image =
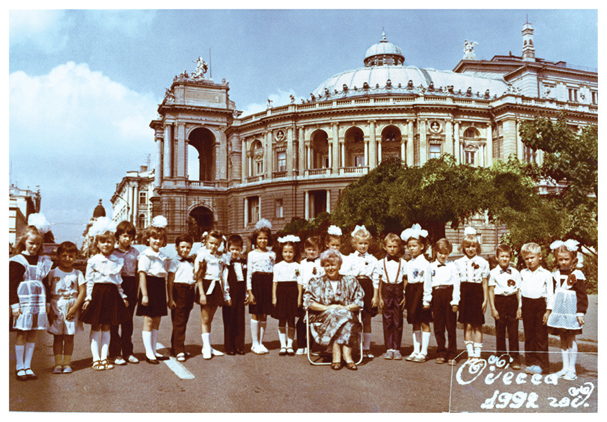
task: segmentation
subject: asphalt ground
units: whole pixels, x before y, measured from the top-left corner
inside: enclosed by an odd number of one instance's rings
[[[430,343],[428,361],[421,363],[381,359],[384,352],[381,315],[372,319],[373,340],[371,350],[378,357],[361,362],[357,371],[331,370],[329,366],[312,366],[305,356],[278,356],[277,321],[269,318],[264,344],[271,350],[268,355],[256,355],[250,352],[250,336],[248,324],[246,338],[247,354],[240,356],[219,356],[207,361],[201,357],[200,315],[198,306],[192,312],[187,332],[186,349],[193,355],[182,365],[173,358],[158,365],[150,365],[144,361],[144,350],[141,338],[142,319],[135,316],[135,331],[133,337],[136,355],[142,362],[100,372],[92,370],[88,325],[84,332],[76,335],[72,366],[75,373],[68,375],[55,375],[51,373],[54,363],[51,334],[39,332],[32,367],[39,379],[22,382],[15,379],[14,332],[9,335],[8,410],[31,412],[136,412],[173,413],[226,412],[271,413],[277,412],[316,413],[336,412],[341,413],[386,412],[390,413],[491,412],[598,412],[598,343],[591,336],[596,330],[596,306],[598,301],[594,295],[579,346],[576,381],[554,380],[545,377],[533,378],[509,367],[507,359],[497,360],[491,351],[495,349],[495,337],[485,333],[483,341],[483,361],[474,366],[467,363],[465,353],[460,357],[458,366],[439,365],[434,362],[436,345],[433,334]],[[217,311],[211,336],[214,349],[223,350],[223,330],[221,312]],[[551,373],[561,369],[561,355],[557,338],[552,338],[550,349]],[[171,325],[170,317],[163,317],[157,343],[166,346],[170,344]],[[411,327],[405,322],[401,351],[405,357],[412,351]],[[464,351],[463,331],[458,329],[458,350]],[[485,331],[490,334],[493,318],[488,317]],[[169,350],[165,348],[158,351],[168,354]],[[519,345],[522,352],[525,344],[521,341]]]

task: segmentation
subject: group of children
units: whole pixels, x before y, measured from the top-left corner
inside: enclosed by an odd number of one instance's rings
[[[188,233],[175,238],[176,258],[170,260],[160,249],[167,245],[166,218],[157,215],[143,237],[147,248],[140,254],[132,245],[137,230],[129,221],[116,224],[104,217],[98,219],[88,231],[94,239],[85,275],[73,267],[78,251],[75,244],[66,241],[58,247],[56,268],[48,258],[41,255],[42,237],[50,226],[42,214],[34,214],[9,263],[11,330],[16,331],[15,347],[17,380],[36,379],[31,367],[36,331],[46,329],[54,336],[55,373],[70,373],[75,334],[89,323],[93,370],[111,370],[114,366],[139,363],[132,350],[133,314],[143,317],[142,337],[146,361],[153,365],[170,358],[156,351],[161,318],[172,312],[171,354],[182,363],[190,356],[185,349],[186,326],[195,303],[200,305],[203,360],[224,354],[211,346],[210,337],[213,319],[218,306],[222,306],[225,354],[245,354],[245,305],[249,305],[252,353],[268,354],[263,342],[268,315],[277,320],[281,355],[308,354],[302,295],[310,279],[325,274],[319,259],[321,249],[341,250],[342,232],[337,226],[330,226],[324,239],[316,235],[302,241],[294,235],[278,238],[274,249],[270,222],[260,219],[251,239],[253,249],[243,258],[244,240],[236,234],[226,238],[216,229],[203,235],[201,248],[192,256],[193,239]],[[556,375],[569,380],[576,380],[577,334],[581,333],[588,302],[582,272],[577,268],[577,241],[571,240],[551,244],[558,268],[552,273],[541,267],[541,248],[533,242],[524,245],[520,253],[527,267],[520,272],[511,265],[512,249],[502,244],[496,250],[497,266],[490,271],[488,261],[481,257],[479,240],[473,228],[466,228],[460,250],[464,257],[448,262],[453,246],[444,238],[432,245],[432,263],[427,260],[428,232],[416,224],[400,234],[389,233],[382,244],[387,255],[379,260],[369,253],[372,235],[364,226],[356,226],[351,235],[354,252],[344,257],[339,274],[356,278],[364,292],[364,305],[361,310],[363,357],[371,359],[371,319],[381,312],[386,359],[400,360],[404,310],[412,331],[413,352],[404,359],[419,363],[427,361],[432,321],[437,345],[436,363],[456,364],[457,349],[456,336],[457,321],[463,324],[467,359],[481,358],[484,316],[488,305],[495,320],[498,353],[510,353],[513,369],[519,369],[518,320],[523,319],[526,371],[538,375],[548,370],[548,330],[560,335],[563,367]],[[412,258],[408,262],[402,258],[403,246]]]

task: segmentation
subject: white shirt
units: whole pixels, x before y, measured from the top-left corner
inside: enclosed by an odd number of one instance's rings
[[[406,261],[399,257],[396,261],[392,260],[388,260],[386,256],[385,258],[376,261],[373,273],[373,285],[375,289],[379,289],[380,282],[388,284],[398,284],[402,283],[407,273],[407,269],[408,265]]]
[[[303,284],[302,280],[303,278],[300,264],[294,261],[289,263],[285,261],[282,261],[273,266],[273,282],[298,282],[298,284]]]
[[[167,276],[168,272],[169,261],[168,257],[161,252],[154,252],[151,248],[147,247],[138,257],[138,272],[144,272],[148,275],[162,278]]]
[[[317,258],[310,262],[308,259],[303,259],[300,263],[300,267],[302,274],[300,284],[305,287],[307,286],[311,278],[321,275],[320,259]]]
[[[547,270],[539,266],[534,272],[528,269],[523,269],[520,273],[521,277],[520,290],[522,297],[533,299],[546,298],[546,307],[551,310],[553,306],[553,287],[552,274]]]
[[[367,252],[361,255],[358,251],[344,257],[344,261],[340,273],[356,277],[365,276],[371,279],[373,278],[373,273],[378,260],[372,255]]]
[[[452,299],[450,304],[455,306],[459,305],[460,295],[460,286],[459,273],[454,262],[450,261],[445,262],[445,264],[441,264],[437,259],[430,264],[431,278],[431,283],[432,287],[436,287],[446,285],[452,285],[453,287]]]
[[[78,288],[86,283],[84,276],[80,270],[74,269],[70,272],[64,272],[57,267],[51,270],[48,275],[50,295],[52,297],[75,298],[78,294]]]
[[[276,261],[276,256],[274,252],[270,250],[263,252],[257,249],[255,249],[247,254],[247,290],[252,290],[252,274],[256,272],[269,273],[273,273],[273,268]]]
[[[483,278],[488,278],[490,270],[488,262],[483,258],[477,255],[471,259],[465,256],[455,261],[459,272],[460,282],[478,283],[482,283]]]
[[[422,300],[424,306],[429,306],[432,299],[432,273],[430,264],[422,253],[416,257],[407,262],[407,282],[411,284],[418,283],[423,283],[423,295]]]
[[[519,271],[511,266],[509,266],[505,271],[499,265],[490,271],[488,286],[494,286],[494,294],[497,295],[507,295],[506,296],[514,294],[518,291],[521,281],[521,277]]]
[[[95,255],[88,260],[85,278],[87,285],[87,291],[86,300],[91,301],[93,288],[95,283],[104,283],[115,284],[118,288],[120,294],[124,299],[126,297],[121,286],[122,281],[121,272],[123,264],[123,260],[113,255],[108,257],[100,253]]]
[[[194,272],[194,266],[193,259],[185,260],[179,256],[170,261],[169,269],[169,273],[175,273],[174,283],[180,283],[190,285],[195,285]]]

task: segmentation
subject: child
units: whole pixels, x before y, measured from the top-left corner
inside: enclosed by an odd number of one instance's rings
[[[407,264],[407,279],[405,293],[408,324],[412,324],[413,351],[405,360],[420,363],[425,362],[428,352],[428,347],[431,335],[430,324],[432,317],[430,306],[432,298],[432,282],[430,265],[424,255],[427,245],[428,232],[415,223],[411,228],[404,230],[401,235],[412,258]]]
[[[176,249],[178,256],[170,261],[167,283],[168,302],[168,306],[171,310],[172,331],[171,338],[171,354],[180,362],[185,362],[188,355],[185,350],[185,343],[186,329],[189,318],[195,299],[195,290],[196,284],[194,276],[194,259],[190,255],[194,241],[193,237],[188,234],[184,234],[177,237],[175,241]]]
[[[447,260],[452,251],[452,245],[445,237],[436,242],[432,249],[434,260],[430,265],[432,279],[432,301],[431,305],[438,356],[436,360],[437,365],[447,362],[452,366],[456,365],[457,345],[457,314],[460,295],[460,282],[456,264]],[[448,347],[445,349],[445,328],[448,336]]]
[[[345,260],[345,268],[344,273],[356,277],[365,293],[364,302],[364,306],[362,311],[363,333],[363,357],[372,359],[375,356],[370,352],[371,336],[371,318],[377,315],[377,309],[378,297],[376,297],[372,279],[374,269],[377,263],[377,259],[368,253],[371,239],[371,233],[363,226],[356,226],[352,233],[352,244],[355,250],[352,254],[348,255]]]
[[[456,261],[460,278],[460,292],[459,315],[458,321],[464,325],[464,340],[469,360],[481,357],[482,341],[482,326],[484,322],[484,313],[486,309],[488,300],[488,287],[489,265],[487,261],[479,255],[482,250],[474,228],[468,226],[464,231],[464,237],[459,250],[465,255]]]
[[[385,350],[384,359],[390,359],[403,360],[400,351],[400,346],[402,341],[403,319],[404,293],[406,272],[407,266],[406,262],[398,256],[401,249],[401,241],[397,234],[389,233],[384,240],[384,248],[387,254],[384,259],[377,261],[373,273],[373,282],[374,292],[372,304],[379,307],[382,314]]]
[[[129,313],[129,318],[119,326],[114,326],[110,328],[110,344],[109,355],[116,365],[125,365],[127,362],[135,364],[140,362],[133,354],[133,345],[132,341],[133,325],[133,317],[137,300],[138,283],[137,276],[137,260],[139,253],[137,249],[131,246],[136,234],[136,229],[133,224],[128,221],[123,221],[118,224],[116,229],[117,247],[112,254],[123,259],[124,263],[121,274],[122,280],[122,287],[127,297],[128,304],[127,309]],[[121,332],[119,333],[120,326]]]
[[[519,357],[518,328],[519,324],[518,319],[521,313],[521,309],[519,308],[520,298],[519,286],[521,281],[520,274],[517,270],[510,265],[512,250],[508,245],[502,244],[497,247],[496,254],[498,265],[490,271],[490,275],[488,283],[489,291],[489,300],[493,316],[495,320],[497,353],[508,353],[512,359],[512,369],[520,369]],[[509,340],[509,348],[506,350],[506,332]]]
[[[580,270],[574,269],[577,265],[577,258],[578,242],[572,239],[563,242],[555,241],[551,245],[558,267],[553,273],[554,287],[554,305],[547,322],[549,328],[552,334],[560,334],[561,340],[561,350],[563,361],[563,369],[555,374],[566,380],[575,381],[577,377],[575,367],[577,355],[577,345],[575,339],[576,335],[581,334],[584,323],[584,315],[588,306],[588,300],[585,285],[585,276]]]
[[[107,360],[110,340],[110,326],[123,323],[128,317],[126,294],[121,287],[122,279],[120,275],[124,261],[112,254],[116,241],[115,234],[116,224],[106,217],[100,217],[93,224],[88,234],[95,237],[91,248],[93,255],[88,261],[86,271],[86,298],[82,306],[83,312],[81,316],[82,323],[91,324],[90,338],[93,361],[92,367],[96,371],[113,369],[114,365]]]
[[[158,331],[162,316],[167,316],[167,304],[166,281],[170,261],[166,255],[160,251],[160,248],[166,246],[167,242],[166,228],[167,222],[165,216],[155,216],[145,233],[143,240],[148,247],[138,256],[138,269],[140,294],[136,314],[143,317],[142,339],[144,345],[147,363],[158,365],[160,360],[166,360],[169,358],[156,352]]]
[[[520,291],[521,301],[520,305],[525,336],[525,356],[526,366],[525,371],[530,374],[541,374],[549,368],[548,345],[548,332],[546,324],[552,309],[553,297],[553,282],[551,273],[540,266],[542,258],[541,247],[535,243],[526,243],[521,249],[521,254],[527,267],[521,271],[521,278]]]
[[[235,234],[228,237],[228,252],[230,255],[230,262],[228,266],[227,281],[232,302],[232,306],[223,306],[222,308],[224,331],[224,347],[228,355],[244,355],[245,335],[245,316],[246,294],[246,285],[245,281],[247,268],[246,260],[242,258],[244,242],[241,236]]]
[[[299,292],[298,285],[300,285],[302,276],[299,262],[299,252],[296,244],[301,240],[296,236],[289,235],[278,239],[281,260],[277,262],[273,269],[273,279],[272,302],[274,307],[272,316],[279,321],[278,326],[278,333],[281,346],[279,355],[283,356],[287,354],[291,356],[295,354],[293,348],[293,344],[295,329],[294,325],[298,307],[302,303],[298,303]]]
[[[311,278],[321,275],[320,258],[319,260],[321,240],[319,236],[311,236],[304,241],[304,248],[305,258],[300,263],[302,276],[299,280],[298,291],[298,320],[296,328],[297,330],[297,347],[296,355],[303,355],[307,354],[307,338],[305,316],[305,311],[302,306],[303,304],[303,294]]]
[[[251,316],[251,330],[252,344],[251,351],[256,354],[267,354],[268,350],[263,344],[263,337],[265,332],[267,315],[271,313],[272,309],[272,291],[273,269],[276,258],[275,253],[267,248],[272,244],[271,231],[271,223],[265,219],[258,220],[258,222],[251,238],[251,242],[254,248],[247,256],[247,286],[249,309]]]
[[[54,374],[72,373],[71,362],[74,346],[74,334],[83,330],[82,322],[77,317],[86,295],[86,283],[82,271],[72,268],[79,250],[73,242],[62,242],[57,249],[58,266],[49,272],[49,286],[50,306],[49,319],[50,325],[48,332],[54,335],[53,348],[55,360]]]
[[[229,290],[227,283],[227,267],[229,258],[219,252],[224,239],[222,233],[216,230],[211,230],[203,241],[205,247],[200,249],[196,258],[194,266],[195,277],[199,296],[198,301],[201,307],[201,325],[202,353],[203,359],[209,360],[214,356],[221,356],[224,354],[216,350],[211,347],[210,336],[213,318],[218,306],[231,305]]]
[[[37,330],[47,329],[46,300],[45,286],[43,282],[51,269],[52,263],[49,257],[40,255],[44,234],[50,231],[50,224],[42,214],[31,214],[28,219],[28,226],[24,234],[19,240],[15,248],[16,255],[9,260],[9,300],[11,308],[11,331],[16,331],[15,347],[16,365],[16,376],[19,381],[38,378],[30,368],[35,344]]]

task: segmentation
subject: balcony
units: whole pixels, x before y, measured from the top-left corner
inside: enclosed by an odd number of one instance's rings
[[[341,167],[339,170],[339,174],[342,175],[363,175],[368,173],[368,167],[366,166],[361,166],[359,167]]]
[[[331,169],[329,168],[322,168],[318,169],[307,169],[306,172],[306,176],[310,177],[317,176],[331,175]]]
[[[273,172],[273,177],[274,179],[287,177],[287,171],[275,171],[277,172]]]

